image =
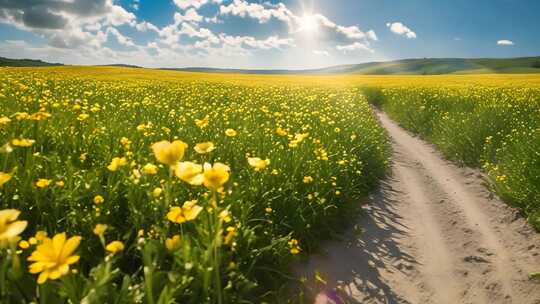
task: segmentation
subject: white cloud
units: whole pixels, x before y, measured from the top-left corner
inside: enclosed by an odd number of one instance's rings
[[[413,39],[417,38],[417,37],[416,33],[402,23],[400,22],[396,22],[392,23],[387,23],[386,26],[394,33],[398,35],[402,35],[408,38],[409,39]]]
[[[260,4],[254,3],[250,3],[244,0],[235,0],[228,5],[220,5],[220,15],[231,15],[241,17],[243,18],[248,17],[255,19],[259,21],[259,23],[265,23],[274,18],[285,22],[289,22],[294,14],[287,8],[284,4],[280,3],[273,7],[268,8]]]
[[[337,24],[322,14],[317,14],[301,16],[297,15],[287,8],[283,3],[273,4],[266,2],[260,4],[247,2],[246,0],[234,0],[229,4],[220,6],[219,16],[226,16],[228,15],[243,18],[249,18],[257,20],[261,24],[266,23],[273,19],[287,23],[290,34],[300,34],[306,32],[314,32],[318,35],[323,36],[330,41],[341,41],[349,44],[339,46],[339,50],[348,51],[362,49],[372,51],[369,46],[371,41],[379,41],[376,33],[372,30],[365,32],[355,25],[347,26]]]
[[[143,21],[144,22],[137,23],[135,26],[136,29],[141,32],[145,32],[150,31],[159,32],[159,28],[153,24],[149,22]]]
[[[502,46],[513,46],[514,44],[514,42],[510,40],[499,40],[498,42],[497,40],[497,45]]]
[[[191,25],[188,23],[182,23],[182,25],[179,32],[177,32],[181,35],[186,35],[193,38],[193,37],[198,38],[205,40],[207,40],[211,43],[217,44],[219,41],[218,37],[210,30],[205,28],[196,28],[195,26]]]
[[[376,34],[373,30],[369,30],[366,34],[368,38],[374,41],[378,41],[378,38]]]
[[[230,46],[237,47],[247,46],[252,48],[265,50],[272,49],[281,49],[285,47],[289,47],[294,46],[294,41],[290,38],[280,38],[277,36],[272,36],[262,40],[259,40],[253,37],[249,36],[232,36],[221,34],[220,37],[221,41],[226,45]]]
[[[111,5],[109,14],[107,14],[107,22],[115,26],[126,24],[134,25],[135,19],[136,21],[136,16],[132,13],[127,11],[123,8],[121,6],[115,5]]]
[[[368,45],[358,42],[354,42],[354,43],[347,45],[340,45],[336,46],[336,49],[340,51],[347,52],[362,50],[367,51],[372,53],[375,52],[371,49],[370,49]]]
[[[6,0],[0,3],[0,22],[14,26],[19,29],[33,33],[46,39],[51,47],[72,49],[86,46],[96,48],[104,42],[103,33],[99,31],[104,27],[127,25],[136,26],[136,16],[122,7],[114,4],[112,0],[93,1],[81,0],[72,0],[61,5],[56,2],[17,2],[20,0]],[[21,18],[20,16],[37,10],[39,14],[35,16],[29,13],[27,17],[32,17],[36,20]]]
[[[220,4],[224,1],[222,0],[173,0],[174,4],[179,8],[183,10],[188,9],[186,8],[192,7],[198,10],[201,7],[206,4],[211,2],[216,4]]]
[[[138,10],[140,5],[140,0],[133,0],[133,4],[132,2],[131,6],[134,10]]]
[[[370,44],[379,39],[373,30],[363,31],[358,26],[337,24],[322,14],[316,14],[300,17],[293,12],[283,3],[272,4],[268,1],[224,0],[172,0],[179,10],[173,13],[173,23],[160,27],[138,18],[131,12],[126,10],[115,0],[65,0],[66,6],[75,5],[79,10],[62,6],[48,6],[44,13],[48,23],[38,27],[40,20],[37,16],[31,23],[17,17],[17,10],[3,7],[14,3],[20,7],[19,0],[0,0],[0,22],[6,23],[44,38],[49,43],[32,45],[15,41],[0,43],[0,53],[8,57],[17,57],[22,54],[30,58],[39,58],[44,60],[80,64],[102,64],[120,62],[148,66],[177,66],[185,65],[222,66],[231,64],[236,67],[257,64],[269,66],[273,65],[253,56],[264,58],[269,50],[288,50],[284,60],[291,60],[293,66],[300,66],[304,61],[298,58],[306,50],[316,56],[329,57],[338,50],[344,52],[362,50],[373,52]],[[287,28],[282,32],[275,32],[269,36],[257,35],[233,35],[223,32],[223,27],[212,25],[227,22],[226,16],[253,19],[262,25],[272,21],[282,22]],[[208,15],[199,8],[212,4],[219,4],[217,14]],[[136,38],[138,34],[126,29],[128,26],[139,32],[146,32],[144,43],[138,44]],[[124,6],[132,11],[136,10],[141,1],[133,0]],[[108,47],[107,41],[114,41],[123,47]],[[29,10],[33,10],[37,4],[24,1]],[[307,17],[313,28],[301,27]],[[100,7],[92,7],[91,13],[87,7],[91,3]],[[56,15],[61,16],[55,21]]]
[[[116,28],[112,27],[108,27],[106,33],[111,35],[115,37],[119,44],[126,46],[131,47],[135,46],[131,38],[129,38],[120,33]]]
[[[329,57],[330,55],[331,54],[327,51],[323,50],[313,50],[312,53],[316,55],[321,56]]]
[[[174,18],[175,22],[181,23],[182,22],[187,22],[198,23],[202,21],[204,17],[198,14],[197,10],[193,8],[189,8],[182,16],[182,14],[177,12],[174,14]]]

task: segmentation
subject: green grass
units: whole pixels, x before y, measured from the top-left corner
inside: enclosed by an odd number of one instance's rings
[[[238,303],[285,302],[294,296],[285,291],[292,279],[288,275],[288,263],[316,249],[320,242],[340,229],[359,209],[358,200],[366,196],[386,171],[390,151],[385,132],[378,124],[365,98],[357,88],[319,88],[290,85],[224,83],[218,78],[209,82],[195,76],[179,81],[154,80],[163,72],[154,72],[145,80],[127,78],[99,80],[88,75],[102,74],[103,68],[78,68],[82,73],[75,76],[38,69],[12,69],[0,74],[0,146],[13,147],[0,153],[0,170],[13,176],[0,189],[0,209],[14,208],[20,211],[19,219],[29,222],[21,239],[31,241],[38,231],[46,231],[50,237],[63,232],[83,237],[76,253],[81,259],[70,267],[78,270],[41,285],[36,284],[37,275],[28,273],[28,257],[40,247],[31,246],[14,255],[16,244],[0,249],[0,298],[10,303]],[[199,163],[224,163],[230,167],[230,178],[219,191],[187,184],[170,173],[169,167],[158,162],[150,147],[156,142],[177,139],[189,144],[183,160]],[[172,222],[166,217],[172,206],[182,206],[187,200],[196,200],[202,211],[193,219],[183,223]],[[268,167],[258,171],[247,163],[248,156],[271,160]],[[211,141],[217,149],[207,154],[198,154],[193,148],[196,143]],[[120,240],[126,247],[114,255],[103,247],[114,240]],[[114,157],[126,157],[126,165],[114,171],[107,169]],[[181,236],[180,249],[169,249],[164,243],[175,235]],[[12,140],[21,138],[35,140],[31,147],[16,147]],[[102,238],[92,233],[96,223],[109,225]],[[159,165],[157,174],[145,173],[143,167],[149,163]],[[41,188],[35,183],[40,179],[50,180],[50,184]],[[230,137],[225,134],[226,129],[234,129],[238,135]],[[206,117],[209,125],[195,123]],[[276,134],[279,127],[287,133]],[[149,73],[137,68],[137,74]],[[161,189],[161,195],[155,195],[155,189]],[[95,199],[99,194],[105,202]]]
[[[521,209],[535,227],[540,230],[540,90],[523,88],[446,87],[442,86],[435,88],[400,88],[370,89],[366,95],[404,127],[433,143],[443,152],[446,157],[464,165],[483,168],[489,175],[495,191],[506,201]]]
[[[27,59],[14,59],[2,57],[0,57],[0,67],[31,67],[52,66],[58,66],[62,64],[56,63],[50,63],[39,60]]]

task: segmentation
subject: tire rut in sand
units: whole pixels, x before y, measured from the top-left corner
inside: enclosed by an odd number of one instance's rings
[[[417,138],[413,137],[390,120],[385,114],[379,113],[379,117],[383,126],[387,129],[395,143],[394,146],[406,153],[409,158],[418,162],[425,169],[426,173],[433,181],[425,188],[438,188],[444,192],[447,198],[441,211],[448,210],[454,210],[454,219],[459,225],[463,233],[454,236],[455,242],[465,241],[461,252],[457,247],[455,254],[467,254],[457,266],[470,273],[481,272],[481,276],[473,277],[473,280],[481,280],[470,283],[478,289],[484,289],[488,296],[487,300],[480,301],[476,299],[470,303],[528,303],[531,299],[528,294],[534,294],[540,299],[539,287],[526,282],[526,270],[532,271],[534,266],[521,259],[513,257],[517,248],[508,247],[508,236],[500,232],[507,229],[494,221],[497,216],[488,214],[490,204],[504,204],[497,200],[490,201],[482,193],[468,187],[461,171],[453,165],[443,160],[433,148]],[[520,238],[525,245],[531,240]],[[445,232],[451,237],[453,228]],[[470,276],[463,280],[471,280]]]
[[[433,147],[403,130],[382,113],[378,113],[381,123],[387,130],[392,139],[394,151],[391,175],[363,207],[365,214],[339,241],[326,242],[320,254],[311,256],[307,262],[298,263],[294,268],[298,276],[306,277],[308,290],[319,303],[449,303],[540,304],[540,285],[528,279],[527,273],[540,270],[540,238],[517,212],[486,191],[481,173],[475,170],[459,168],[443,159]],[[320,273],[324,283],[314,278],[316,273]]]

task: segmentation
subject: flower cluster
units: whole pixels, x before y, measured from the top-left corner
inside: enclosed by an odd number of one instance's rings
[[[270,280],[284,280],[278,274],[287,272],[286,263],[316,247],[321,235],[331,235],[336,227],[331,224],[350,218],[353,200],[365,196],[385,172],[390,151],[385,133],[378,124],[365,98],[357,87],[293,85],[278,79],[252,83],[229,77],[134,69],[75,67],[46,69],[2,69],[0,79],[0,258],[3,266],[0,270],[2,301],[9,303],[35,302],[74,303],[222,303],[273,302]]]

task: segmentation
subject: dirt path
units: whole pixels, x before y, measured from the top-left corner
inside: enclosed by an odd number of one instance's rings
[[[379,118],[391,137],[394,149],[392,174],[364,207],[366,214],[359,219],[357,225],[340,240],[327,243],[323,253],[313,256],[306,262],[297,266],[297,273],[308,278],[307,285],[316,297],[316,303],[490,303],[515,303],[519,304],[540,303],[540,284],[527,278],[530,272],[540,271],[540,238],[515,211],[490,194],[485,188],[483,175],[474,170],[459,168],[444,160],[432,146],[412,136],[394,123],[385,114],[379,113]],[[320,273],[318,280],[314,278],[316,273]]]

